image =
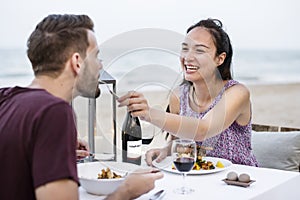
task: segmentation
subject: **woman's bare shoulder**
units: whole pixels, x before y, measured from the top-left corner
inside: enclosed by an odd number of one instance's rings
[[[236,122],[241,125],[245,125],[248,124],[251,119],[251,111],[250,94],[250,90],[243,84],[239,83],[233,86],[228,89],[228,95],[225,96],[230,98],[228,99],[227,97],[228,102],[231,102],[232,108],[239,113],[238,117],[236,118]]]
[[[237,97],[241,97],[243,96],[247,98],[251,97],[250,96],[250,91],[247,86],[241,83],[237,83],[239,84],[236,84],[227,89],[227,93],[230,94],[231,94]]]

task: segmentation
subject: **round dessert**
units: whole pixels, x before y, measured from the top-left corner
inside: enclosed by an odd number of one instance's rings
[[[250,176],[248,174],[244,173],[242,174],[240,174],[238,178],[239,181],[242,182],[246,183],[250,182]]]
[[[238,174],[236,172],[232,171],[228,173],[227,176],[227,180],[233,181],[237,181],[238,179]]]

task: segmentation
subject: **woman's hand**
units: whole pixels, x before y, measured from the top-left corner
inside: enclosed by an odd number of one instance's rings
[[[131,91],[126,94],[118,99],[119,104],[118,106],[120,107],[127,106],[128,113],[129,112],[131,112],[131,115],[135,117],[141,117],[139,118],[146,121],[150,121],[150,118],[149,109],[148,103],[143,94],[135,91]]]
[[[164,148],[156,148],[148,150],[145,155],[146,163],[150,166],[152,166],[152,161],[155,160],[157,161],[155,162],[160,162],[167,157],[168,153],[168,148],[166,147]]]

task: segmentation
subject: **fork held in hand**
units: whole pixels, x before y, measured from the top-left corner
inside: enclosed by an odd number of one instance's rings
[[[120,97],[113,91],[111,89],[108,85],[109,84],[102,80],[99,80],[99,83],[104,84],[105,84],[105,85],[111,94],[117,99]]]

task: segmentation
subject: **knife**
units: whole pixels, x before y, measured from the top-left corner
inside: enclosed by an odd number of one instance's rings
[[[149,200],[159,200],[163,198],[163,196],[167,193],[163,190],[161,190],[157,192],[151,196]]]

